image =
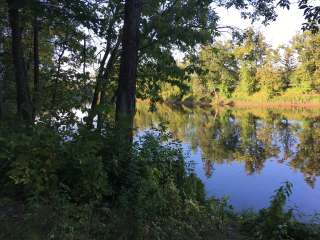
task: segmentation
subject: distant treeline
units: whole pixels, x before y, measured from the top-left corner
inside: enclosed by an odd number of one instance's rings
[[[202,46],[197,57],[193,59],[188,59],[184,66],[190,67],[190,76],[188,84],[183,88],[173,87],[167,84],[163,85],[161,95],[163,100],[172,101],[199,102],[204,102],[211,103],[228,99],[235,100],[271,101],[276,99],[284,102],[289,101],[302,102],[319,101],[318,95],[320,92],[320,34],[313,34],[309,32],[300,33],[294,36],[292,40],[286,45],[282,45],[275,49],[267,44],[262,33],[254,31],[254,29],[249,28],[239,37],[225,41],[218,41],[211,45]]]

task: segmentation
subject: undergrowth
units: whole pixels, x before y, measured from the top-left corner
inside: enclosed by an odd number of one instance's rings
[[[127,162],[126,172],[121,166],[122,161],[115,152],[117,144],[112,128],[106,129],[101,133],[78,126],[77,130],[66,128],[58,130],[48,124],[40,123],[29,129],[2,127],[0,131],[0,181],[1,185],[0,196],[0,239],[64,239],[68,240],[101,239],[251,239],[316,239],[319,233],[318,225],[303,225],[294,220],[291,212],[284,211],[284,205],[293,187],[288,183],[277,191],[269,208],[261,210],[259,214],[244,217],[235,214],[226,199],[206,198],[204,186],[193,171],[192,162],[186,160],[180,143],[164,130],[153,129],[137,139],[131,148],[131,160]]]

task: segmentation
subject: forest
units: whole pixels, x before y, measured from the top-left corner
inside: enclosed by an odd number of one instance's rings
[[[317,95],[319,90],[319,41],[320,7],[310,0],[298,0],[298,7],[304,12],[304,22],[300,22],[304,33],[295,37],[291,45],[274,51],[266,45],[261,34],[251,29],[241,32],[234,31],[235,40],[224,42],[217,39],[225,27],[218,24],[221,17],[215,8],[235,8],[247,19],[265,24],[276,20],[278,7],[290,10],[291,0],[147,0],[0,0],[0,230],[0,239],[64,239],[69,240],[93,239],[305,239],[318,239],[320,232],[319,224],[299,222],[285,204],[295,187],[288,181],[276,189],[270,201],[270,206],[253,213],[237,214],[225,199],[207,196],[203,184],[195,173],[191,163],[185,155],[180,141],[162,124],[140,136],[135,133],[136,99],[148,99],[150,110],[156,110],[155,102],[166,100],[165,93],[169,87],[168,99],[173,96],[199,98],[227,98],[252,96],[263,91],[271,98],[295,91]],[[186,58],[183,63],[175,60],[174,51],[182,52]]]
[[[307,32],[300,33],[293,37],[289,44],[280,46],[276,49],[274,49],[266,43],[264,35],[250,27],[244,31],[240,38],[236,36],[232,39],[227,41],[218,41],[210,45],[204,46],[200,49],[199,56],[196,60],[189,59],[190,64],[197,70],[190,74],[189,82],[185,84],[184,89],[176,87],[172,88],[169,84],[163,84],[161,95],[161,100],[172,103],[177,102],[188,104],[226,104],[243,102],[255,102],[252,104],[266,104],[275,103],[287,105],[296,104],[302,106],[309,104],[320,105],[320,99],[319,91],[320,81],[320,57],[320,35]],[[182,68],[187,66],[181,65]]]

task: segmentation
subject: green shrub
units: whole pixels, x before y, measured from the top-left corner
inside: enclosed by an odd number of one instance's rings
[[[273,240],[316,240],[320,235],[320,230],[319,225],[305,224],[300,223],[296,221],[293,215],[292,209],[285,211],[285,205],[288,198],[292,193],[293,184],[286,182],[279,189],[275,191],[275,195],[272,197],[269,208],[264,209],[260,210],[259,214],[246,216],[244,218],[243,229],[246,233],[250,239]]]
[[[204,186],[193,171],[193,164],[185,158],[181,144],[163,129],[158,131],[154,129],[140,137],[132,146],[130,161],[124,162],[115,151],[117,143],[114,135],[115,131],[111,128],[102,133],[89,130],[79,125],[77,131],[57,131],[49,125],[41,124],[29,129],[18,128],[14,130],[6,128],[1,129],[0,146],[1,181],[2,187],[0,193],[0,239],[39,239],[84,239],[207,239],[241,239],[242,235],[239,231],[239,219],[226,199],[206,199]],[[286,200],[291,192],[291,185],[287,183],[277,191],[268,209],[261,210],[260,215],[244,218],[243,225],[247,230],[249,238],[253,236],[262,239],[312,239],[319,234],[318,225],[304,225],[294,221],[291,212],[284,212],[283,208]]]

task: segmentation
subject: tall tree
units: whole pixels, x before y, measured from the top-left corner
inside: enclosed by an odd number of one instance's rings
[[[0,121],[3,116],[3,106],[4,90],[4,72],[5,68],[3,60],[4,50],[4,39],[2,26],[0,21]]]
[[[33,109],[29,92],[28,80],[25,63],[22,41],[22,35],[20,13],[21,8],[20,1],[7,1],[9,8],[9,19],[11,30],[12,46],[12,54],[14,69],[16,83],[17,103],[17,109],[18,117],[26,122],[31,123],[32,121]]]
[[[282,68],[282,74],[284,85],[284,90],[285,90],[291,86],[291,79],[294,72],[296,68],[296,63],[295,52],[292,46],[281,46],[280,49],[283,50],[283,55],[281,60]]]
[[[313,34],[307,31],[302,34],[295,36],[293,42],[293,48],[297,51],[298,55],[298,65],[293,77],[293,85],[301,89],[306,92],[313,91],[320,92],[320,34]]]
[[[238,94],[250,95],[259,90],[258,81],[256,77],[257,68],[263,63],[263,58],[265,55],[267,46],[261,33],[256,33],[251,27],[244,32],[244,38],[239,41],[239,46],[236,48],[235,53],[240,63],[240,81],[238,89]]]
[[[37,15],[34,16],[33,29],[33,60],[34,74],[33,72],[34,78],[34,94],[33,98],[34,110],[33,114],[35,117],[35,115],[39,109],[40,88],[39,71],[39,66],[40,62],[39,55],[39,24],[38,20]]]
[[[236,59],[233,53],[233,46],[231,42],[218,42],[214,44],[214,45],[202,48],[199,54],[200,65],[199,66],[204,72],[199,74],[201,81],[209,92],[213,91],[215,97],[220,97],[217,95],[221,95],[226,97],[230,97],[234,90],[238,82],[238,68]]]
[[[272,97],[280,93],[285,87],[284,78],[283,80],[282,73],[280,67],[280,55],[278,51],[277,50],[269,49],[267,52],[266,56],[262,65],[257,70],[256,76],[258,81],[259,81],[260,89],[267,93],[267,96],[271,98]]]
[[[117,128],[124,134],[119,134],[130,142],[133,140],[133,120],[135,112],[136,90],[136,85],[138,61],[139,37],[139,28],[141,16],[141,4],[140,0],[126,0],[125,5],[125,13],[123,31],[122,49],[120,69],[118,89],[117,91],[116,110],[116,120]]]
[[[119,4],[110,4],[106,7],[106,11],[109,13],[103,21],[104,23],[100,25],[99,37],[105,40],[105,46],[102,52],[102,56],[99,62],[99,66],[95,80],[95,85],[94,92],[88,116],[87,123],[89,126],[93,126],[93,120],[95,116],[101,114],[101,108],[98,107],[103,103],[102,99],[105,92],[108,81],[111,73],[114,69],[114,65],[118,60],[120,51],[119,49],[121,44],[122,38],[121,30],[117,30],[122,28],[121,24],[123,18],[120,13],[123,8],[123,5],[118,3]]]

